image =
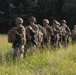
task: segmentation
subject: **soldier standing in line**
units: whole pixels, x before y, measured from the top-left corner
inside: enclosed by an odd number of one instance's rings
[[[64,20],[62,20],[60,30],[61,28],[62,34],[62,44],[66,47],[69,43],[69,37],[71,34],[70,28],[66,25],[66,21]]]
[[[71,38],[72,36],[72,44],[75,44],[76,42],[76,25],[74,25],[74,29],[73,27]]]
[[[16,26],[16,29],[14,29],[16,30],[12,29],[13,31],[16,35],[16,39],[14,43],[13,44],[14,51],[13,52],[13,59],[14,59],[18,56],[18,52],[20,54],[20,58],[23,59],[24,51],[24,47],[26,35],[25,29],[23,25],[22,26],[23,22],[23,19],[18,17],[18,18],[15,19],[16,23],[15,22]]]
[[[54,34],[53,34],[52,38],[51,42],[52,40],[52,44],[55,49],[60,48],[60,42],[59,44],[60,38],[60,26],[58,25],[60,25],[58,21],[56,20],[54,20],[53,23],[53,25],[51,26],[53,30]]]
[[[27,50],[30,48],[32,50],[33,47],[37,47],[37,39],[36,41],[37,37],[37,36],[39,28],[37,25],[38,24],[34,24],[36,23],[36,18],[34,17],[30,17],[29,20],[30,25],[26,27],[26,36],[27,42],[25,46],[24,55],[25,56],[26,56]],[[31,52],[32,52],[33,51],[31,51]]]
[[[43,19],[43,29],[44,33],[43,38],[43,43],[46,44],[47,47],[49,47],[51,39],[52,34],[53,36],[53,31],[51,27],[50,25],[49,27],[49,20],[47,19]]]

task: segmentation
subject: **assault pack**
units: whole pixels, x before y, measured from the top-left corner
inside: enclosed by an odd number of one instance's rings
[[[8,43],[13,43],[16,39],[16,34],[12,31],[16,29],[16,27],[14,27],[8,31]]]

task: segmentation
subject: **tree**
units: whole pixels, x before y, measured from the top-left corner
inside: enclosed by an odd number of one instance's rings
[[[38,23],[42,24],[42,19],[46,18],[50,20],[51,24],[53,20],[56,19],[59,21],[61,21],[63,19],[67,20],[67,25],[68,23],[71,28],[73,27],[72,24],[75,24],[76,14],[76,7],[75,3],[76,5],[76,0],[0,0],[0,20],[1,28],[0,30],[3,32],[7,32],[10,27],[12,27],[12,25],[13,25],[15,21],[14,21],[16,17],[22,17],[24,20],[24,25],[27,25],[28,23],[28,18],[31,16],[35,16],[37,19]],[[5,31],[1,30],[5,27]]]

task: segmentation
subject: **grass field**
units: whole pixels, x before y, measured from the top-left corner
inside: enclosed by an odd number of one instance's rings
[[[63,48],[63,47],[56,51],[52,50],[51,47],[48,51],[47,49],[42,51],[38,51],[34,53],[35,54],[29,56],[29,55],[22,61],[18,60],[14,61],[12,59],[12,45],[7,42],[7,36],[5,35],[0,35],[0,75],[76,75],[76,45],[71,45],[67,48]]]

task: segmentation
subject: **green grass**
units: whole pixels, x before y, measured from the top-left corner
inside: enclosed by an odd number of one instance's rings
[[[70,45],[68,46],[70,47],[66,48],[61,47],[59,50],[55,51],[50,48],[49,50],[38,51],[34,53],[35,54],[29,56],[28,54],[27,57],[22,61],[18,60],[14,61],[12,59],[12,45],[7,42],[7,36],[5,35],[0,35],[0,75],[76,75],[76,45]]]

